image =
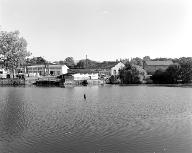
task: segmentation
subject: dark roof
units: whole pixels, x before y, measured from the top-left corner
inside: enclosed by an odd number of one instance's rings
[[[98,70],[94,69],[68,69],[68,73],[70,74],[81,73],[85,74],[83,73],[98,73]]]
[[[112,61],[103,61],[105,62],[97,63],[95,65],[87,66],[91,69],[110,69],[116,65],[117,63],[118,65],[118,62]]]
[[[168,65],[172,65],[174,63],[171,61],[146,61],[146,65],[160,65],[158,66],[162,65],[167,66]]]

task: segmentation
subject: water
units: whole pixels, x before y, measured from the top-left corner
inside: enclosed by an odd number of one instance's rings
[[[162,87],[131,86],[127,87],[111,86],[105,86],[101,87],[96,86],[92,87],[58,88],[28,88],[0,87],[0,153],[192,153],[192,88]],[[83,97],[84,93],[86,93],[86,102]]]

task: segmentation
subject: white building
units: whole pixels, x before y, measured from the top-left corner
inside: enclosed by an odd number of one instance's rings
[[[65,65],[35,65],[31,66],[27,66],[27,73],[31,76],[33,76],[46,75],[46,74],[55,76],[65,74],[67,73],[69,68]]]
[[[4,68],[0,68],[0,78],[7,78],[8,73],[9,75],[8,70],[7,72]]]
[[[88,74],[89,73],[84,74],[76,73],[77,74],[73,74],[74,80],[97,80],[99,77],[98,73],[94,73]]]
[[[44,75],[46,71],[46,69],[45,65],[33,65],[31,66],[27,66],[27,73],[31,76],[35,76]]]
[[[48,71],[50,75],[60,75],[68,73],[68,69],[70,69],[65,65],[49,65],[48,67]]]
[[[115,65],[115,66],[111,68],[111,75],[115,75],[113,76],[118,75],[119,75],[119,70],[123,68],[124,67],[126,66],[121,62],[119,62],[119,63]]]

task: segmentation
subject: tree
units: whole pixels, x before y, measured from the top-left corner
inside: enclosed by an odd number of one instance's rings
[[[146,75],[146,71],[140,66],[131,64],[132,63],[127,62],[125,65],[125,67],[119,71],[120,76],[119,74],[119,76],[121,80],[121,83],[126,84],[142,83],[142,82]]]
[[[26,60],[27,64],[31,65],[38,64],[45,64],[47,62],[44,58],[40,56],[41,57],[34,57],[30,59],[29,58]]]
[[[180,69],[181,71],[180,67],[181,68],[179,64],[175,64],[171,65],[166,69],[165,74],[166,72],[166,77],[167,83],[173,84],[178,83],[178,80],[180,80]]]
[[[132,59],[131,59],[130,63],[134,65],[137,65],[142,67],[143,65],[143,60],[141,58],[137,57]]]
[[[99,66],[97,66],[101,64],[97,62],[89,59],[83,59],[79,61],[76,65],[77,68],[85,68],[94,69],[100,67],[98,68],[102,68]]]
[[[192,57],[181,57],[183,58],[179,58],[178,63],[179,63],[181,68],[180,69],[180,76],[183,83],[187,83],[191,82],[192,78]]]
[[[174,84],[178,83],[178,80],[180,80],[180,75],[181,69],[179,64],[172,64],[174,65],[170,65],[165,71],[160,69],[156,71],[155,72],[151,78],[152,79],[154,83],[163,84]]]
[[[73,57],[68,57],[64,60],[64,64],[66,64],[69,68],[73,68],[75,64]]]
[[[85,68],[85,64],[84,60],[80,60],[76,65],[77,68]]]
[[[170,58],[166,58],[158,57],[160,58],[155,58],[151,60],[154,61],[166,61],[171,60],[172,62],[172,59]]]
[[[27,42],[23,37],[19,37],[19,31],[10,32],[2,31],[0,33],[0,51],[1,59],[2,61],[3,59],[5,68],[10,70],[13,74],[14,76],[15,70],[15,69],[20,67],[21,66],[25,63],[26,57],[30,56],[30,52],[27,51]]]
[[[61,60],[57,62],[59,63],[57,64],[64,65],[65,63],[65,62]]]
[[[151,61],[150,56],[147,56],[143,57],[143,59],[144,63],[146,61],[150,61],[150,59]]]
[[[166,72],[160,69],[159,69],[157,70],[156,70],[154,74],[153,74],[151,78],[153,81],[153,83],[160,84],[164,84],[168,83],[167,78],[168,78],[167,73],[164,73]]]

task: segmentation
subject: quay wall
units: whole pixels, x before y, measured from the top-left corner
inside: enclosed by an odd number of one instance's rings
[[[25,85],[25,79],[13,78],[3,78],[5,79],[0,79],[0,85]]]

